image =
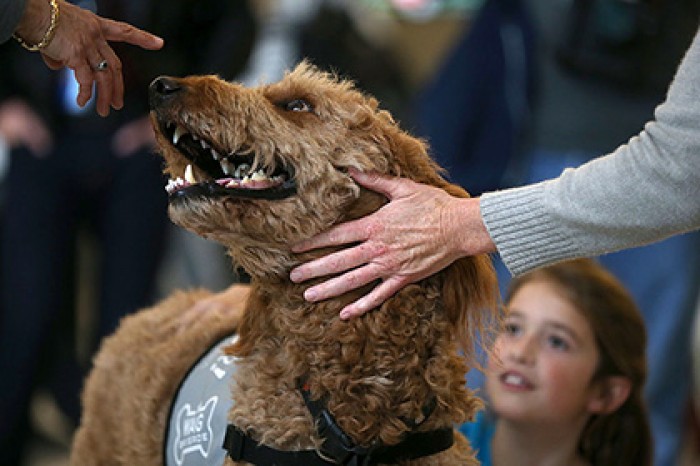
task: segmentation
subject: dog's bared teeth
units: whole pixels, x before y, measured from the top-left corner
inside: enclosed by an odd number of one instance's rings
[[[200,143],[201,147],[204,149],[209,149],[210,147],[210,146],[206,140],[202,139],[201,138]]]
[[[257,171],[249,178],[254,181],[258,181],[267,180],[269,179],[262,169]]]
[[[181,188],[189,185],[189,183],[184,180],[180,177],[175,178],[177,179],[170,179],[167,184],[165,188],[168,193],[171,193]]]
[[[187,132],[184,128],[178,125],[177,125],[173,133],[173,135],[172,139],[173,145],[177,145],[178,142],[182,135],[186,134]]]
[[[192,184],[196,184],[197,182],[194,176],[193,169],[191,164],[188,164],[185,171],[184,177],[187,182]]]
[[[222,157],[221,156],[215,149],[211,148],[210,151],[214,160],[218,161],[221,160]]]
[[[231,175],[234,173],[235,165],[226,159],[222,159],[220,162],[221,167],[223,171],[226,175]]]
[[[175,190],[176,186],[174,180],[172,179],[170,179],[167,184],[165,188],[166,192],[171,193]]]
[[[237,178],[241,178],[249,173],[250,169],[250,165],[243,163],[236,167],[235,171],[232,175]]]

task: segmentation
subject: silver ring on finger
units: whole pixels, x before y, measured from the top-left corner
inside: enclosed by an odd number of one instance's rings
[[[103,71],[107,69],[108,68],[108,64],[107,60],[103,60],[97,64],[94,68],[97,71]]]

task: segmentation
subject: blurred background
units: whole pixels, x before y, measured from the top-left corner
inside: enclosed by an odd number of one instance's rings
[[[662,99],[700,20],[700,0],[168,0],[86,0],[75,3],[111,18],[124,20],[164,37],[165,49],[154,53],[114,44],[124,67],[126,94],[125,109],[100,119],[90,103],[83,110],[74,105],[77,88],[71,74],[50,72],[37,54],[28,54],[13,42],[0,47],[0,398],[0,466],[66,466],[71,436],[79,419],[79,390],[100,340],[114,330],[121,317],[156,302],[176,288],[205,287],[218,291],[243,278],[220,247],[173,226],[167,219],[165,184],[147,116],[147,85],[155,76],[212,73],[250,85],[277,80],[303,58],[355,81],[360,88],[376,96],[405,129],[428,140],[434,157],[447,169],[450,179],[476,194],[557,176],[562,170],[611,151],[640,131]],[[650,378],[647,389],[655,440],[657,466],[700,465],[700,333],[697,329],[700,274],[700,241],[695,233],[600,259],[631,291],[648,321]],[[502,287],[509,282],[508,272],[497,263]],[[478,389],[481,375],[473,373],[467,382]]]

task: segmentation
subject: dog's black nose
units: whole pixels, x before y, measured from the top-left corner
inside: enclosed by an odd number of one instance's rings
[[[168,100],[168,99],[183,89],[176,80],[172,78],[164,76],[161,76],[154,79],[149,86],[149,103],[151,108],[154,108]]]

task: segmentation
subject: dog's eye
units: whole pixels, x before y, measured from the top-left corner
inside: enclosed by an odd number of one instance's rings
[[[313,108],[311,104],[303,99],[296,99],[286,103],[283,105],[286,110],[296,112],[312,112]]]

